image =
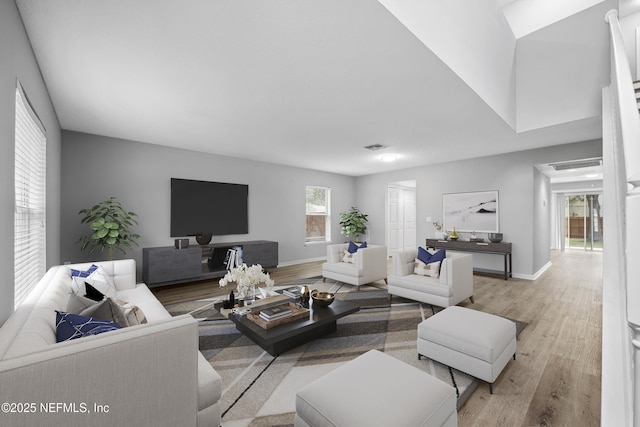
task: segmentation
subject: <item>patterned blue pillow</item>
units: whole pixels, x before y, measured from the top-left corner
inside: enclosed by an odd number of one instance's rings
[[[94,335],[119,329],[122,328],[116,322],[96,319],[71,313],[61,312],[56,310],[56,338],[57,342],[67,341],[87,336]]]

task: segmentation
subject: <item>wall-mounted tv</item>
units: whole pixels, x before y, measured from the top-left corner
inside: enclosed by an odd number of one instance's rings
[[[171,178],[171,212],[170,231],[171,237],[195,236],[203,234],[221,235],[238,234],[248,234],[248,185],[194,180]]]

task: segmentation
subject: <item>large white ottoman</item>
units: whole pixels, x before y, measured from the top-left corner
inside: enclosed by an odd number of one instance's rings
[[[420,323],[418,327],[418,337],[417,341],[418,357],[424,356],[466,373],[489,383],[490,392],[493,393],[493,383],[511,358],[515,360],[516,348],[516,326],[513,321],[494,315],[458,306],[451,306],[441,311]]]
[[[430,375],[414,367],[376,350],[370,350],[309,384],[297,392],[295,427],[307,426],[370,427],[378,426],[382,427],[397,426],[409,427],[416,426],[457,426],[456,393],[453,387]]]

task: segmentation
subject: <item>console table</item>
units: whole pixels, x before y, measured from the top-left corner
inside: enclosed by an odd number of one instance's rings
[[[202,246],[196,245],[181,249],[177,249],[173,246],[161,247],[143,248],[143,265],[142,270],[143,282],[150,287],[162,286],[223,277],[227,271],[223,263],[227,250],[238,246],[242,248],[243,254],[243,260],[247,265],[260,264],[265,268],[278,267],[278,242],[261,240],[259,241],[251,241],[220,243],[211,244]]]
[[[504,271],[499,274],[503,274],[505,280],[512,276],[512,244],[505,242],[496,243],[490,242],[479,242],[461,241],[430,239],[426,239],[426,246],[434,248],[445,248],[443,249],[465,252],[473,252],[489,254],[502,255],[504,258]],[[483,273],[497,273],[493,270],[475,269],[473,270]]]

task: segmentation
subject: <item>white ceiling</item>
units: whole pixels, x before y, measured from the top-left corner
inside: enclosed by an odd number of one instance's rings
[[[430,47],[431,41],[417,36],[377,0],[110,0],[16,0],[63,129],[356,176],[428,164],[601,138],[600,100],[601,88],[609,84],[608,35],[603,16],[615,1],[583,0],[585,8],[513,40],[513,81],[492,81],[514,100],[508,114],[520,121],[511,127],[478,93],[484,93],[468,76],[469,70],[453,71]],[[514,8],[517,3],[530,0],[483,0],[499,24],[507,21],[500,8]],[[385,164],[378,158],[384,153],[397,153],[398,161]],[[381,143],[389,148],[371,153],[362,147]],[[456,16],[444,16],[451,25],[456,25]],[[447,9],[449,2],[442,1],[434,6]],[[519,23],[511,11],[509,24]],[[444,42],[431,39],[440,50]]]

